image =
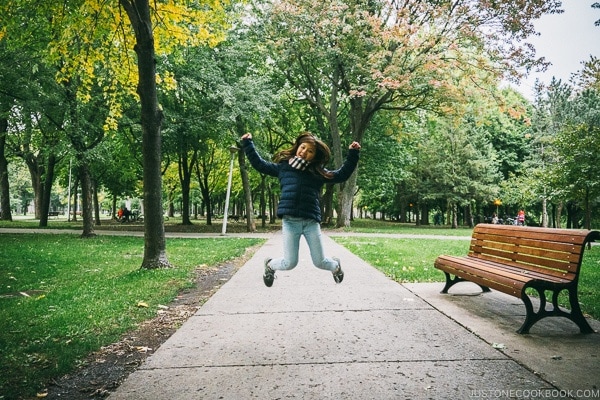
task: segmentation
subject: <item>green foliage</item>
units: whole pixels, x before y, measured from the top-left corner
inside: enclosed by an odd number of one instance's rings
[[[568,124],[557,134],[555,145],[560,158],[560,168],[556,168],[555,175],[569,197],[580,203],[586,212],[586,220],[585,227],[589,228],[591,222],[588,214],[591,213],[592,204],[597,204],[600,197],[600,141],[600,93],[590,88],[578,94],[571,102],[572,110]]]
[[[72,235],[1,234],[0,247],[0,319],[3,327],[0,333],[0,363],[2,370],[0,377],[0,392],[7,398],[30,397],[50,379],[66,373],[75,367],[82,358],[92,351],[118,340],[120,335],[155,315],[160,304],[168,304],[182,289],[193,285],[194,270],[206,268],[241,255],[247,247],[260,243],[259,239],[218,238],[214,239],[168,239],[168,255],[175,268],[148,270],[138,268],[143,256],[144,238],[103,236],[84,240]]]
[[[526,135],[530,152],[522,167],[509,176],[502,184],[502,199],[505,204],[512,204],[520,207],[527,206],[537,209],[547,201],[560,208],[565,202],[571,206],[571,223],[575,225],[589,226],[593,218],[593,210],[597,208],[600,191],[598,148],[600,148],[598,141],[600,125],[600,104],[598,92],[592,88],[576,92],[573,87],[560,81],[553,80],[547,90],[538,92],[533,108],[531,129]],[[584,221],[580,221],[573,215],[576,210],[584,210]]]
[[[402,3],[301,0],[261,4],[259,11],[242,3],[201,2],[149,2],[156,48],[156,78],[164,120],[161,131],[167,201],[184,203],[181,186],[190,185],[194,204],[217,202],[224,197],[229,146],[246,130],[253,132],[262,154],[267,158],[300,130],[309,129],[327,141],[340,159],[351,136],[363,136],[355,204],[396,217],[410,203],[446,210],[449,202],[489,210],[475,212],[490,214],[491,199],[501,198],[507,214],[525,206],[529,215],[540,214],[541,203],[547,200],[550,208],[567,204],[579,215],[583,209],[598,219],[597,124],[594,119],[597,113],[598,59],[592,56],[580,75],[580,89],[557,81],[540,91],[533,108],[515,90],[499,90],[498,70],[508,63],[532,66],[538,62],[529,51],[519,52],[517,47],[534,31],[531,22],[543,14],[557,12],[558,2],[536,0],[516,14],[517,4],[474,1],[453,8],[452,3],[412,0]],[[70,147],[93,144],[105,130],[107,136],[97,148],[77,157],[87,161],[98,190],[120,195],[140,195],[141,168],[142,136],[139,122],[136,59],[132,50],[135,39],[121,6],[132,2],[108,3],[95,0],[34,3],[29,0],[15,0],[0,4],[0,76],[4,77],[0,111],[10,117],[6,153],[9,159],[11,200],[14,206],[31,202],[31,185],[24,188],[12,167],[14,155],[27,160],[36,191],[52,166],[50,156],[56,158],[61,185],[66,188]],[[251,185],[256,197],[262,194],[259,174],[250,171]],[[197,183],[179,177],[191,172],[195,159],[200,160]],[[234,175],[233,201],[242,197],[237,171]]]
[[[358,177],[357,184],[360,189],[356,205],[374,211],[380,211],[394,215],[398,210],[397,198],[399,185],[409,177],[409,168],[414,156],[410,150],[410,143],[392,131],[393,120],[382,120],[382,116],[378,116],[369,130],[369,134],[362,144],[361,159],[358,168]]]
[[[423,185],[423,190],[434,198],[444,198],[451,202],[464,205],[469,203],[472,199],[492,201],[495,186],[500,179],[496,163],[496,154],[480,128],[468,117],[459,124],[450,124],[448,120],[434,118],[428,123],[426,136],[424,140],[423,148],[427,150],[427,155],[423,163],[430,185]]]

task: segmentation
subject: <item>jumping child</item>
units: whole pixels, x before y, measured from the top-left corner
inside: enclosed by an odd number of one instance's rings
[[[283,257],[265,259],[263,279],[266,286],[271,287],[275,277],[275,270],[290,270],[297,267],[300,236],[304,236],[309,247],[312,261],[317,268],[331,271],[336,284],[342,282],[344,275],[338,258],[329,258],[324,256],[320,228],[321,216],[319,196],[324,183],[340,183],[349,179],[356,167],[359,159],[360,143],[354,142],[350,145],[347,157],[343,165],[335,171],[325,170],[325,165],[329,162],[331,155],[329,147],[309,132],[303,132],[297,138],[293,146],[274,155],[273,162],[266,161],[257,153],[250,132],[242,136],[242,146],[249,161],[254,168],[261,173],[279,178],[281,194],[277,212],[277,217],[282,218],[283,246]]]

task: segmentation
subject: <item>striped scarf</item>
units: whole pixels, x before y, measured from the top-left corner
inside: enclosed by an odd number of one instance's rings
[[[309,162],[297,156],[294,157],[289,159],[289,164],[292,168],[297,169],[302,171],[306,169],[306,168],[309,164]]]

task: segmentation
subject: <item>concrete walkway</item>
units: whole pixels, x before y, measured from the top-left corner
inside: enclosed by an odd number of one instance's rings
[[[499,293],[472,295],[479,291],[468,283],[457,285],[464,295],[440,295],[442,283],[397,284],[325,235],[326,254],[339,257],[346,275],[342,283],[336,286],[330,273],[311,267],[307,246],[302,241],[300,266],[290,272],[278,272],[272,289],[262,283],[263,259],[281,254],[281,234],[272,234],[263,247],[166,342],[110,396],[109,400],[162,399],[435,399],[503,398],[533,399],[600,398],[600,334],[581,335],[574,324],[562,318],[547,319],[535,325],[528,336],[515,333],[524,319],[524,308],[519,300]],[[598,321],[589,321],[594,329],[600,329]]]

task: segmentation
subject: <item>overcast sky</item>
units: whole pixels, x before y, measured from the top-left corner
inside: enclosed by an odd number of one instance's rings
[[[594,22],[600,19],[600,9],[595,9],[590,6],[599,0],[562,0],[564,13],[544,16],[535,23],[536,30],[540,32],[540,36],[528,40],[535,46],[537,56],[544,56],[552,64],[545,73],[535,73],[521,83],[517,89],[528,98],[533,99],[533,88],[536,78],[548,84],[553,76],[567,83],[571,74],[581,69],[581,62],[589,60],[591,55],[600,58],[600,27],[595,26]]]

